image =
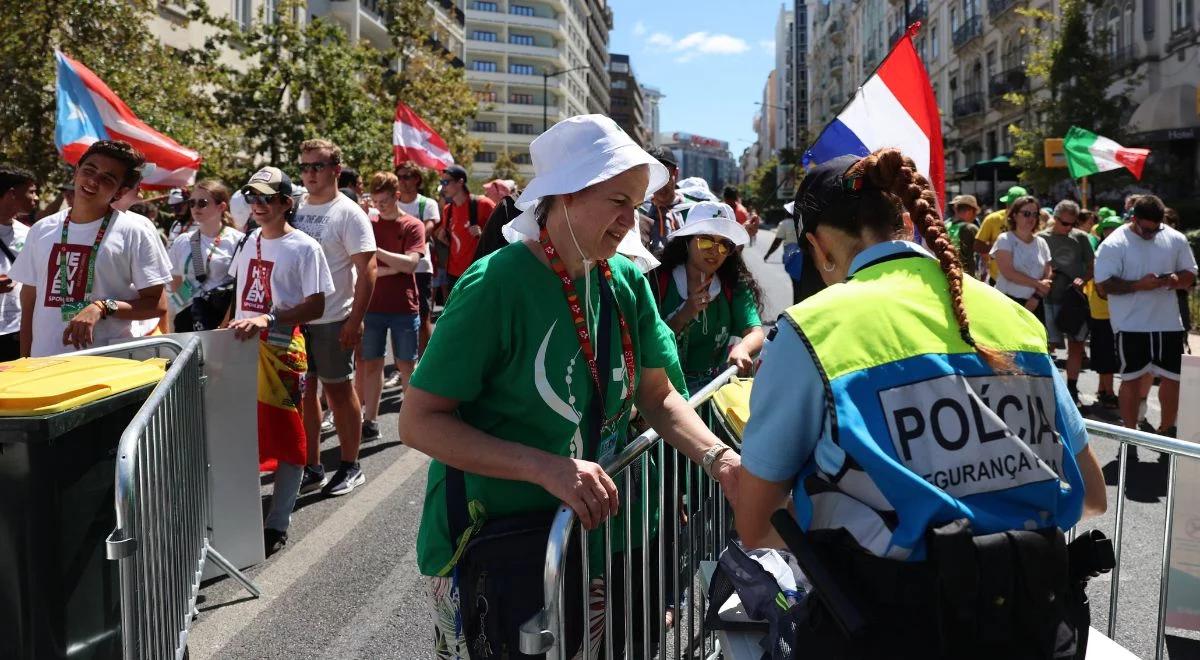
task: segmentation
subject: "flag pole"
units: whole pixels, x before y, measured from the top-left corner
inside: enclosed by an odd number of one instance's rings
[[[1081,190],[1082,208],[1088,208],[1088,178],[1085,176],[1081,178]]]

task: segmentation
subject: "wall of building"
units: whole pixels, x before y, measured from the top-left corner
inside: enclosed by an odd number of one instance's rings
[[[658,138],[661,131],[660,103],[665,96],[661,91],[654,87],[642,85],[641,90],[645,107],[646,128],[651,145],[657,146],[659,143]]]
[[[610,54],[609,74],[610,82],[610,102],[611,110],[609,114],[614,121],[641,146],[648,146],[652,143],[646,127],[645,105],[641,89],[636,78],[629,56],[622,54]]]
[[[659,138],[660,144],[672,150],[679,164],[679,178],[700,177],[706,180],[713,191],[719,195],[725,185],[738,185],[741,181],[741,172],[737,163],[730,153],[728,142],[682,132],[660,134]]]

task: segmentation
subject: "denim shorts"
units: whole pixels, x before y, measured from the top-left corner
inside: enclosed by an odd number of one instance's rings
[[[390,330],[393,355],[395,360],[408,361],[416,361],[418,353],[418,332],[420,324],[420,314],[388,313],[370,313],[366,314],[362,344],[362,356],[365,361],[385,358],[387,337]]]

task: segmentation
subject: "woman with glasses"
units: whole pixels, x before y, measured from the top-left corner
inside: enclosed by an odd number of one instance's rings
[[[252,232],[233,260],[232,270],[236,275],[236,302],[230,327],[239,340],[259,339],[258,384],[258,432],[260,471],[275,471],[272,501],[264,523],[264,548],[268,557],[286,544],[290,517],[298,494],[306,460],[306,433],[299,405],[301,401],[301,381],[308,367],[307,347],[299,326],[322,317],[326,298],[335,288],[321,244],[289,224],[296,207],[290,178],[277,168],[266,166],[253,175],[242,190],[258,229]]]
[[[182,332],[213,329],[220,325],[230,299],[210,293],[227,282],[234,253],[244,234],[234,229],[229,209],[230,190],[217,179],[207,179],[196,184],[187,203],[196,225],[192,230],[176,238],[169,251],[172,267],[171,297],[173,306],[178,310],[174,318],[173,329]],[[210,306],[206,305],[210,298],[219,304]],[[225,306],[221,308],[217,299],[224,300]],[[206,302],[195,304],[198,299]]]
[[[1043,299],[1051,290],[1052,278],[1051,255],[1048,243],[1036,233],[1040,224],[1040,211],[1036,197],[1025,196],[1013,201],[1008,210],[1006,219],[1008,230],[1000,235],[990,253],[999,269],[996,285],[997,289],[1023,305],[1044,323]]]
[[[749,372],[754,354],[762,347],[764,336],[761,326],[762,292],[742,260],[741,247],[748,243],[749,237],[745,228],[737,222],[730,207],[720,202],[700,202],[691,209],[683,226],[669,234],[660,265],[656,271],[659,312],[675,334],[681,364],[689,391],[697,391],[728,364],[736,364],[744,374]]]

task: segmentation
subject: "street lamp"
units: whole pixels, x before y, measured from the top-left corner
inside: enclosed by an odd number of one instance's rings
[[[789,121],[788,115],[790,114],[789,108],[773,104],[759,102],[755,102],[756,105],[780,110],[785,113],[784,119],[785,123]],[[785,130],[785,149],[791,149],[791,131],[789,125]]]
[[[553,77],[557,77],[564,74],[589,68],[589,65],[581,65],[570,69],[548,72],[544,71],[542,75],[543,79],[543,133],[548,129],[548,80]]]

